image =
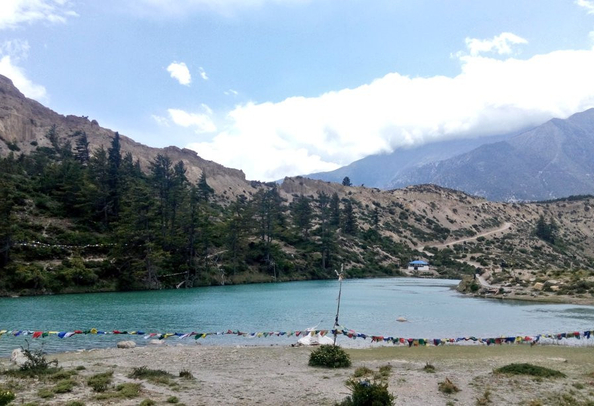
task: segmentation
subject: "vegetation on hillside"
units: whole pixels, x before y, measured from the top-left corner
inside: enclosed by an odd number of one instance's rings
[[[396,276],[411,259],[427,259],[433,266],[428,275],[456,278],[489,269],[492,284],[527,286],[544,278],[544,291],[554,288],[556,293],[594,293],[594,280],[589,276],[594,267],[592,197],[586,196],[532,204],[488,202],[457,191],[428,185],[388,192],[351,186],[347,177],[341,186],[298,177],[286,179],[284,184],[253,182],[243,190],[209,180],[203,169],[191,182],[187,173],[196,173],[196,167],[186,168],[183,161],[174,161],[165,154],[156,155],[145,168],[129,153],[122,152],[117,132],[106,148],[92,148],[83,130],[60,135],[54,126],[48,130],[42,142],[30,140],[32,153],[24,153],[23,142],[0,162],[0,295],[150,289],[259,282],[335,278],[334,270],[344,263],[349,277]],[[569,278],[557,277],[566,271],[571,274]],[[556,279],[571,281],[554,285]]]
[[[86,136],[82,131],[71,134],[67,142],[61,142],[54,127],[47,134],[53,147],[39,147],[30,155],[12,153],[0,162],[0,292],[25,294],[106,290],[151,289],[234,283],[330,278],[341,263],[348,263],[356,276],[399,274],[399,263],[407,261],[413,255],[410,248],[381,235],[378,222],[371,209],[368,214],[351,199],[320,193],[314,196],[296,196],[290,203],[282,198],[276,184],[262,184],[256,193],[231,201],[215,194],[204,172],[196,184],[188,181],[183,162],[172,162],[168,156],[158,155],[145,174],[130,153],[122,155],[117,132],[108,150],[101,148],[91,154]]]

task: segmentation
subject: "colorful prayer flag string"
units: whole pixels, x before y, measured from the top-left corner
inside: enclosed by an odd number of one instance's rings
[[[239,330],[230,330],[215,332],[165,333],[148,333],[138,330],[129,331],[123,330],[101,330],[93,328],[87,330],[59,331],[13,330],[0,330],[0,338],[4,335],[13,337],[30,336],[34,339],[56,336],[60,338],[67,338],[79,335],[134,335],[141,336],[145,339],[157,339],[161,340],[173,337],[180,339],[192,338],[196,340],[212,336],[233,335],[243,337],[262,338],[278,336],[298,337],[310,334],[324,336],[328,334],[342,335],[351,339],[369,339],[373,343],[390,343],[395,345],[418,346],[455,344],[465,342],[488,345],[501,344],[517,344],[524,343],[535,344],[540,342],[542,338],[555,340],[574,339],[590,339],[594,334],[594,330],[577,331],[553,334],[539,334],[534,336],[524,335],[504,335],[496,337],[481,338],[474,336],[470,336],[451,338],[412,338],[365,334],[339,326],[335,329],[329,330],[299,330],[281,331],[243,332]]]

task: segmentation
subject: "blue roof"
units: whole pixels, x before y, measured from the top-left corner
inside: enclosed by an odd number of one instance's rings
[[[417,260],[409,262],[409,264],[418,265],[428,265],[428,263],[424,261],[420,260]]]

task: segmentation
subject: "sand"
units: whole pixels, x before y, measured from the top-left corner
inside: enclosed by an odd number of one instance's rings
[[[344,369],[315,368],[307,366],[311,348],[275,347],[221,347],[196,345],[184,346],[165,345],[141,347],[130,349],[105,349],[50,355],[49,359],[56,358],[62,368],[69,370],[79,367],[78,374],[72,378],[76,383],[71,393],[57,394],[52,398],[39,398],[40,388],[52,389],[56,384],[46,379],[11,378],[5,374],[0,375],[0,385],[12,388],[17,395],[14,404],[33,402],[40,405],[63,405],[75,399],[86,405],[139,405],[145,398],[162,405],[176,400],[185,405],[331,405],[344,399],[350,393],[345,383],[359,367],[365,366],[375,371],[381,366],[390,365],[392,370],[387,382],[397,405],[438,405],[517,404],[532,405],[587,404],[594,401],[594,349],[585,347],[575,348],[556,346],[503,345],[495,346],[388,347],[364,349],[348,349],[354,366]],[[86,383],[89,376],[108,371],[114,371],[114,385],[126,382],[141,383],[140,395],[131,399],[121,398],[98,400],[97,395]],[[555,369],[567,374],[566,378],[547,379],[522,376],[509,376],[493,373],[493,369],[513,362],[527,362]],[[134,368],[143,366],[164,370],[175,376],[167,382],[151,382],[145,379],[138,380],[128,377]],[[462,390],[453,394],[444,394],[438,390],[438,384],[448,378]],[[189,380],[178,377],[181,370],[190,371],[195,379]],[[6,358],[0,361],[1,369],[14,368]],[[424,367],[428,362],[435,367],[435,373],[425,372]]]

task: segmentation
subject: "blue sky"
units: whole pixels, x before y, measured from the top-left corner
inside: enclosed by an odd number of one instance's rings
[[[24,93],[62,114],[84,115],[139,142],[158,147],[173,145],[195,149],[201,157],[244,170],[249,179],[267,180],[337,168],[367,155],[456,137],[475,137],[519,130],[558,116],[562,118],[594,106],[594,0],[502,0],[495,2],[468,0],[117,0],[2,0],[0,7],[0,74],[10,77]]]

